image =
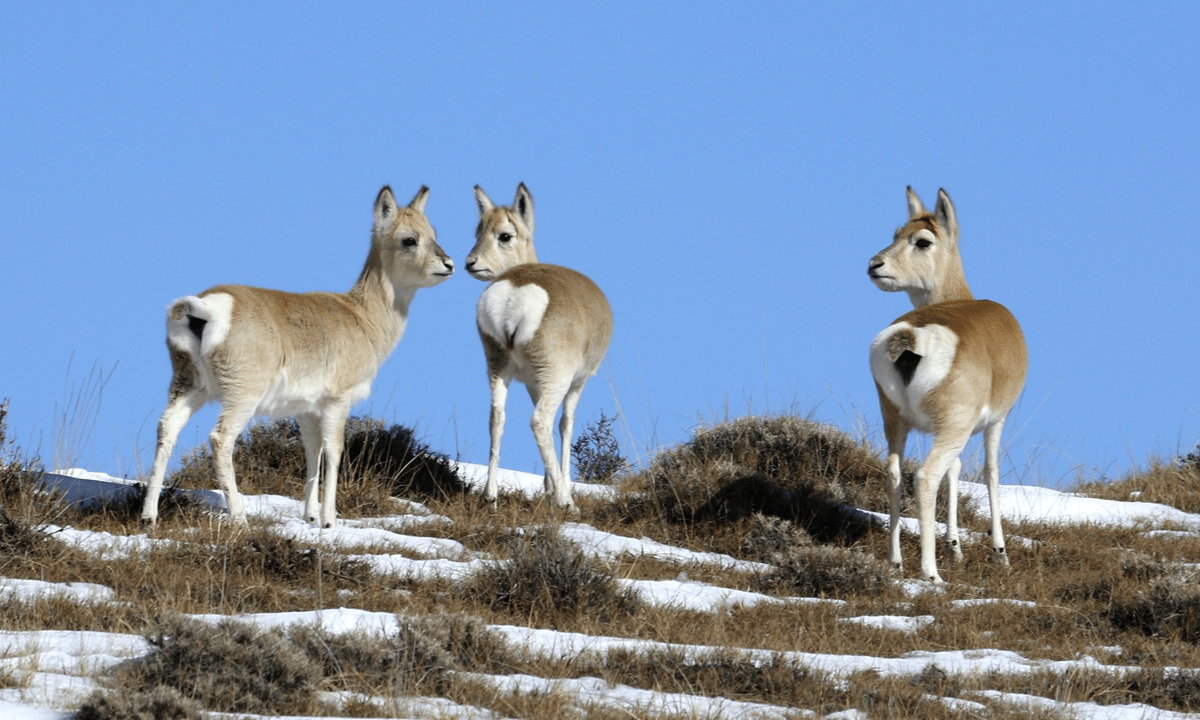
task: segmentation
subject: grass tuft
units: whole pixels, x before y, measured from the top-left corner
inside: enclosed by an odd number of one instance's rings
[[[211,711],[245,713],[292,714],[317,714],[316,689],[322,674],[318,666],[279,632],[261,630],[229,619],[214,624],[173,616],[164,620],[146,636],[155,649],[143,661],[128,667],[125,685],[147,694],[162,686],[172,688]]]
[[[74,716],[74,720],[199,720],[202,716],[200,705],[174,688],[160,685],[149,690],[130,693],[108,691],[94,693],[80,708]]]
[[[395,496],[421,501],[442,500],[465,493],[465,487],[449,459],[418,440],[410,428],[364,417],[352,417],[347,422],[344,450],[340,465],[338,483],[338,512],[349,517],[386,512],[387,498]],[[284,418],[250,425],[235,442],[233,464],[239,490],[248,494],[265,493],[297,497],[306,480],[305,456],[299,428],[294,419]],[[200,446],[182,458],[181,467],[170,475],[168,485],[183,488],[213,488],[212,454],[208,446]]]
[[[464,598],[483,604],[493,611],[502,612],[522,618],[536,626],[556,627],[577,621],[584,617],[603,622],[632,615],[638,610],[639,602],[632,591],[621,588],[614,578],[570,542],[562,538],[553,526],[541,526],[523,535],[517,535],[509,542],[509,560],[499,562],[473,576],[460,591]]]

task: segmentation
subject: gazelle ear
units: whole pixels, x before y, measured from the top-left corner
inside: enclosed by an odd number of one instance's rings
[[[920,199],[909,185],[906,189],[906,193],[909,216],[912,219],[927,212],[924,207]]]
[[[424,209],[429,195],[429,188],[423,185],[409,204],[408,207],[421,213],[424,213]]]
[[[376,230],[386,230],[391,228],[395,223],[397,211],[397,203],[390,187],[385,185],[380,191],[376,199],[374,207],[374,223]]]
[[[952,202],[948,195],[944,189],[939,189],[937,201],[934,212],[935,221],[946,233],[951,239],[956,239],[958,235],[958,228],[955,210]]]
[[[481,217],[494,208],[494,204],[490,200],[478,184],[474,188],[475,197]]]
[[[513,205],[513,209],[516,214],[532,233],[534,228],[534,209],[531,195],[523,182],[518,186]]]

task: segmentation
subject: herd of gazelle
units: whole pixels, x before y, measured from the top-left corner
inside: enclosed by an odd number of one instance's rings
[[[347,293],[293,293],[227,284],[172,302],[167,312],[167,340],[173,371],[142,514],[143,521],[154,524],[167,465],[181,429],[198,409],[215,399],[223,406],[210,436],[216,476],[234,522],[245,524],[246,514],[235,482],[232,457],[235,440],[254,416],[296,416],[306,456],[305,519],[327,529],[336,526],[336,486],[347,417],[352,404],[366,397],[377,371],[402,337],[415,291],[445,281],[455,270],[423,212],[429,193],[424,186],[406,207],[399,205],[386,185],[376,197],[371,245],[360,278]],[[870,363],[880,401],[888,447],[889,555],[894,568],[901,568],[899,510],[902,488],[901,461],[911,428],[933,435],[931,450],[916,475],[922,578],[941,583],[935,560],[934,500],[944,476],[950,495],[947,540],[957,561],[962,559],[957,523],[958,457],[971,435],[983,430],[994,558],[1008,565],[997,502],[999,441],[1004,421],[1022,389],[1028,360],[1023,335],[1015,318],[999,303],[973,299],[963,274],[954,206],[942,190],[931,214],[908,188],[909,221],[896,231],[892,244],[871,259],[867,273],[880,290],[907,292],[915,308],[884,329],[870,345]],[[612,335],[612,313],[604,294],[589,278],[571,269],[538,262],[533,243],[534,207],[529,190],[521,183],[511,207],[495,205],[477,185],[474,192],[480,216],[475,245],[465,260],[469,275],[488,283],[475,310],[491,391],[490,447],[485,500],[496,506],[499,456],[508,387],[514,378],[524,384],[534,405],[531,426],[545,469],[545,491],[556,507],[574,510],[570,487],[570,451],[575,410],[586,381],[596,373]],[[561,453],[556,455],[552,426],[561,406]]]

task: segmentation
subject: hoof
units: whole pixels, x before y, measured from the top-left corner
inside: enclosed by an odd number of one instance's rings
[[[993,553],[990,559],[992,563],[1001,567],[1010,567],[1010,564],[1008,556],[1004,548],[993,548]]]
[[[156,518],[150,517],[141,517],[139,523],[140,527],[144,529],[153,529],[156,525]]]

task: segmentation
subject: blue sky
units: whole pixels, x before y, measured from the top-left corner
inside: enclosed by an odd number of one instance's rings
[[[63,411],[94,365],[109,375],[98,410],[67,416],[76,433],[95,426],[73,455],[91,469],[132,476],[148,468],[170,373],[164,342],[164,310],[171,300],[223,282],[295,291],[349,289],[366,257],[374,195],[386,182],[406,201],[424,183],[432,189],[426,212],[460,271],[446,283],[417,294],[406,334],[357,411],[414,426],[434,448],[469,461],[486,462],[489,394],[473,309],[483,285],[460,270],[477,222],[473,184],[505,204],[524,180],[536,201],[538,258],[584,271],[607,292],[616,327],[607,360],[583,394],[579,424],[620,411],[629,455],[683,440],[699,422],[753,412],[797,412],[878,437],[880,421],[866,354],[872,336],[910,307],[905,295],[881,293],[866,279],[866,264],[905,219],[904,187],[910,183],[930,205],[943,186],[956,202],[966,274],[976,295],[1006,304],[1023,324],[1032,357],[1026,390],[1006,429],[1006,482],[1062,483],[1121,471],[1192,447],[1200,435],[1196,277],[1200,231],[1200,10],[1189,4],[973,4],[629,3],[491,6],[455,3],[163,4],[5,3],[0,11],[0,395],[11,397],[10,433],[50,462]],[[514,387],[501,462],[518,470],[537,470],[526,393]],[[217,412],[211,405],[180,436],[181,449],[204,442]]]

